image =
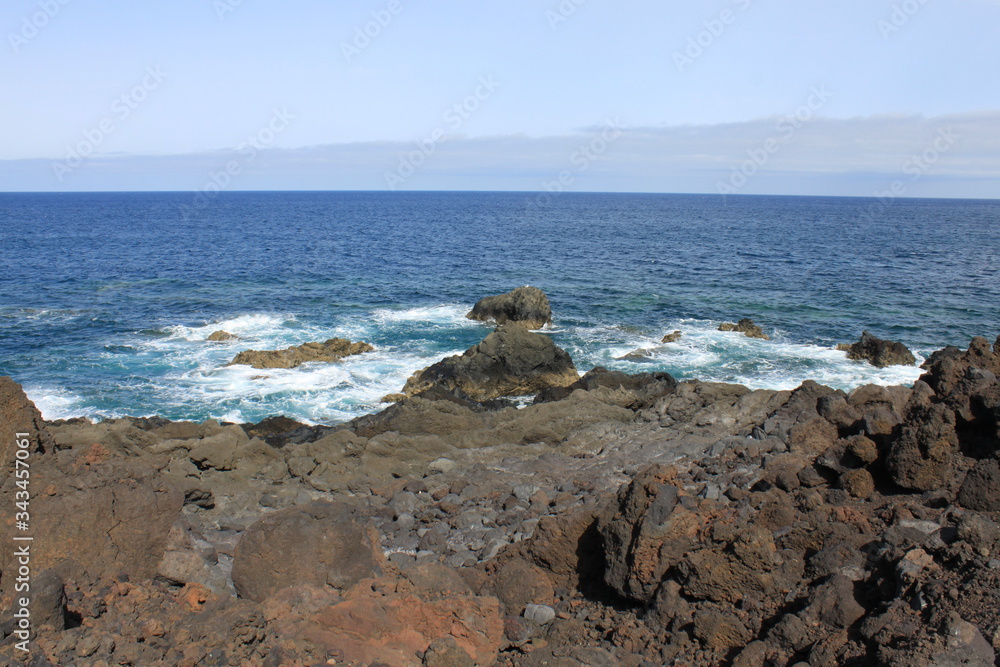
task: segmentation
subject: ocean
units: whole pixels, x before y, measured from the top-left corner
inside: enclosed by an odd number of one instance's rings
[[[571,354],[581,372],[598,365],[632,372],[662,370],[683,378],[742,383],[755,388],[792,388],[809,379],[847,390],[866,383],[911,384],[921,373],[915,366],[880,370],[848,359],[834,345],[857,340],[863,329],[908,344],[920,361],[933,350],[1000,333],[1000,201],[741,196],[565,193],[544,198],[525,193],[225,192],[208,201],[194,201],[191,193],[0,194],[0,239],[5,255],[0,280],[0,373],[21,382],[46,419],[160,415],[172,419],[254,421],[279,413],[311,423],[335,423],[380,409],[380,397],[400,390],[410,373],[479,342],[491,329],[464,316],[478,298],[530,284],[546,290],[556,319],[547,333]],[[337,336],[366,341],[377,350],[337,363],[268,371],[226,365],[239,350],[280,348]],[[718,323],[752,317],[773,339],[767,342],[717,331]],[[241,337],[234,343],[207,343],[206,336],[220,328]],[[649,353],[645,363],[618,359],[640,347]],[[682,330],[678,343],[660,344],[664,333]]]

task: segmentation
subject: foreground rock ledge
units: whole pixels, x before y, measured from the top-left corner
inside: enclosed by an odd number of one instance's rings
[[[490,410],[446,395],[410,398],[376,415],[334,428],[306,427],[283,419],[245,426],[146,419],[44,422],[14,382],[0,380],[0,427],[29,434],[35,547],[32,562],[37,664],[312,666],[335,658],[338,664],[552,666],[682,664],[702,666],[993,665],[1000,642],[1000,500],[1000,345],[977,337],[967,349],[950,348],[931,355],[914,387],[863,386],[846,394],[809,381],[791,392],[594,370],[569,387],[547,390],[531,407]],[[0,558],[0,607],[10,609],[17,562]],[[0,664],[22,664],[10,641],[0,644]],[[0,503],[13,508],[17,487],[9,477],[0,491]],[[0,522],[0,542],[11,544],[13,515]],[[230,589],[229,566],[245,597]]]
[[[333,338],[323,342],[311,342],[298,346],[293,346],[282,350],[266,351],[249,350],[238,353],[228,365],[246,365],[260,369],[291,369],[307,362],[337,362],[345,357],[373,351],[374,347],[367,343],[338,338]]]
[[[505,294],[487,297],[478,301],[467,315],[469,319],[487,322],[494,322],[499,325],[508,322],[517,322],[529,329],[539,329],[552,322],[552,313],[548,297],[542,290],[531,286],[523,286]]]

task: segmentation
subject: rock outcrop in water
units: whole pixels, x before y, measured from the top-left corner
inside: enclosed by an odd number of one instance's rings
[[[493,322],[499,325],[509,322],[519,323],[529,329],[539,329],[552,322],[552,313],[548,297],[542,290],[531,286],[524,286],[502,295],[485,297],[477,302],[467,316],[471,319],[487,322]]]
[[[730,332],[736,332],[741,333],[751,338],[755,338],[765,340],[770,340],[769,336],[763,332],[762,328],[756,324],[749,318],[742,318],[737,324],[729,323],[724,323],[719,326],[719,331]]]
[[[333,338],[323,342],[312,342],[290,347],[282,350],[266,351],[249,350],[238,353],[228,365],[247,365],[260,369],[291,369],[307,362],[337,362],[345,357],[373,351],[375,347],[363,342],[354,342],[340,338]]]
[[[547,388],[567,386],[579,380],[579,375],[568,353],[556,346],[548,336],[528,331],[524,326],[516,323],[507,323],[501,325],[481,342],[461,355],[450,357],[416,373],[409,379],[403,389],[403,393],[408,396],[418,395],[433,389],[440,389],[474,401],[483,401],[510,396],[534,395]]]
[[[976,338],[967,350],[950,348],[930,356],[915,387],[862,386],[847,394],[808,381],[794,391],[753,390],[737,385],[675,380],[665,373],[634,375],[596,369],[565,386],[549,387],[524,409],[480,404],[439,387],[333,429],[273,418],[254,425],[172,422],[158,418],[44,423],[13,381],[0,378],[0,429],[29,433],[32,471],[34,653],[38,664],[201,664],[305,667],[334,659],[340,664],[439,665],[829,665],[992,665],[1000,642],[1000,466],[1000,344]],[[9,555],[0,560],[0,606],[10,608],[16,564]],[[12,508],[17,488],[9,477],[0,490],[0,503]],[[0,655],[16,664],[24,658],[7,640]],[[0,524],[0,540],[11,545],[11,515]]]
[[[867,361],[876,367],[883,368],[894,365],[914,365],[916,361],[915,357],[906,346],[898,342],[879,339],[867,331],[864,331],[859,341],[846,348],[848,358],[854,360]]]
[[[212,342],[228,342],[240,340],[239,337],[223,330],[218,330],[209,335],[206,340]]]

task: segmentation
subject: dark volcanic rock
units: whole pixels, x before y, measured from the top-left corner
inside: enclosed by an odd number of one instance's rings
[[[958,500],[964,507],[978,511],[989,512],[1000,511],[1000,462],[995,459],[985,459],[977,462],[975,466],[968,474],[959,491]]]
[[[238,353],[229,365],[247,365],[261,369],[278,368],[291,369],[307,362],[336,362],[348,356],[366,353],[375,349],[365,342],[353,342],[340,338],[332,338],[322,343],[312,342],[280,350],[268,351],[249,350]]]
[[[307,505],[291,508],[268,515],[249,528],[236,547],[232,573],[233,584],[241,597],[261,601],[289,586],[305,584],[345,589],[362,579],[380,574],[381,553],[377,548],[377,538],[370,527],[360,522],[348,506],[341,503],[318,502]]]
[[[719,331],[744,333],[747,337],[756,338],[764,340],[770,340],[769,336],[763,332],[762,328],[756,324],[749,318],[743,318],[737,324],[729,323],[724,323],[719,326]]]
[[[901,343],[877,338],[868,331],[864,331],[859,341],[848,348],[847,355],[849,359],[855,360],[868,361],[874,366],[881,368],[893,365],[915,365],[916,359],[907,347]]]
[[[545,335],[530,332],[520,324],[508,323],[500,326],[480,343],[459,356],[449,357],[413,375],[407,382],[403,390],[406,395],[413,396],[436,387],[458,392],[474,401],[483,401],[503,397],[535,394],[549,387],[565,387],[577,381],[580,377],[568,353],[558,347]]]
[[[910,406],[900,437],[892,445],[887,460],[887,467],[894,482],[904,488],[919,491],[926,491],[948,487],[954,479],[953,460],[958,451],[958,438],[956,434],[954,413],[941,405],[916,401]]]
[[[519,323],[529,329],[538,329],[552,322],[552,313],[548,298],[542,290],[529,286],[523,286],[505,294],[486,297],[477,302],[467,317],[470,319],[487,322],[494,322],[499,325],[509,322]]]

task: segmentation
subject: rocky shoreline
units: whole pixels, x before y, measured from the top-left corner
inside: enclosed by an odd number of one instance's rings
[[[8,548],[0,558],[1,656],[12,664],[53,665],[598,665],[994,665],[1000,644],[1000,340],[974,339],[968,350],[948,348],[932,355],[914,387],[862,386],[847,394],[808,381],[794,391],[751,390],[739,385],[676,380],[665,373],[626,374],[596,368],[580,377],[566,353],[518,322],[518,309],[495,297],[477,303],[477,317],[494,320],[499,328],[477,347],[418,372],[386,410],[335,427],[307,426],[279,416],[254,424],[172,422],[157,418],[45,422],[14,380],[0,378],[1,543],[11,545],[16,529],[15,433],[28,433],[31,461],[31,656],[16,648],[16,560]],[[552,320],[547,301],[522,287],[516,294],[532,327]],[[514,393],[536,397],[520,409],[504,398]],[[874,350],[870,335],[859,354]]]

